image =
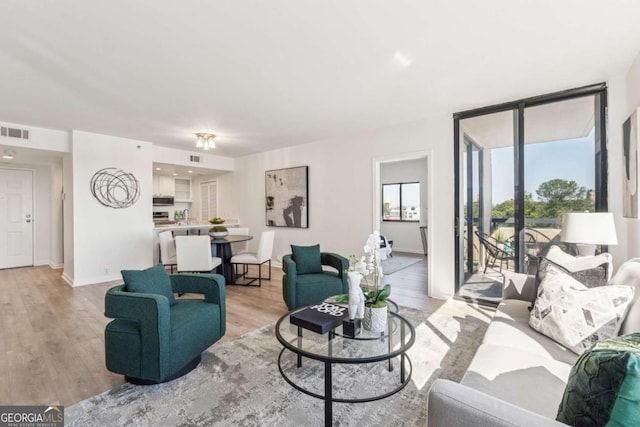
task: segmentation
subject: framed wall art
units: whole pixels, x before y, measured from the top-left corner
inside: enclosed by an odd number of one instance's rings
[[[623,124],[623,178],[624,182],[623,187],[623,216],[630,218],[638,218],[639,206],[640,200],[638,196],[639,179],[638,172],[638,162],[639,130],[640,108],[637,108]]]
[[[308,215],[308,166],[296,167],[266,171],[265,174],[265,199],[266,221],[267,226],[302,228],[308,228],[309,224]]]

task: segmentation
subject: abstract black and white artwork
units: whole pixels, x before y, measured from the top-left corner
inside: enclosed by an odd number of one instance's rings
[[[101,205],[116,209],[127,208],[136,203],[140,195],[138,181],[133,174],[112,167],[102,169],[96,172],[91,179],[90,186],[92,194]]]
[[[638,151],[639,143],[638,139],[639,135],[638,128],[639,128],[640,108],[637,108],[632,114],[623,124],[623,155],[624,167],[623,171],[624,175],[623,202],[623,216],[630,218],[638,218],[639,205],[638,189],[639,185],[638,168]]]
[[[267,171],[265,173],[265,190],[266,226],[302,228],[308,228],[308,166],[290,168]]]

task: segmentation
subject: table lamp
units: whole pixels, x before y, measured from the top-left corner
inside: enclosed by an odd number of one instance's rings
[[[561,239],[563,242],[576,244],[579,256],[591,256],[595,255],[596,245],[614,245],[618,244],[613,216],[611,212],[597,212],[595,213],[583,212],[564,213],[561,218]]]

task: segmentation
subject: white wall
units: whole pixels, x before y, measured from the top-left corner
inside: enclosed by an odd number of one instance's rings
[[[432,280],[429,285],[432,296],[447,297],[453,293],[454,270],[453,253],[453,170],[452,165],[453,151],[452,116],[448,113],[429,119],[336,138],[244,157],[237,160],[233,183],[236,200],[231,211],[238,212],[243,225],[248,226],[254,236],[266,229],[264,206],[264,174],[266,170],[309,165],[309,229],[273,228],[276,232],[274,256],[280,257],[290,252],[290,244],[311,244],[320,243],[323,251],[333,251],[346,255],[361,253],[366,239],[373,229],[373,159],[377,157],[427,150],[432,152],[433,176],[438,176],[438,182],[451,185],[433,185],[432,196],[436,206],[428,211],[432,222],[439,225],[433,229],[430,238],[438,250],[431,252],[430,260]],[[254,250],[258,241],[253,240],[250,245]]]
[[[74,256],[74,203],[73,180],[73,153],[66,153],[63,157],[63,176],[62,178],[63,186],[63,256],[64,268],[62,276],[64,280],[73,285],[75,261]]]
[[[49,258],[49,263],[52,268],[63,268],[63,202],[61,197],[63,189],[63,173],[62,164],[57,163],[50,166],[52,174],[50,185],[51,197],[51,207],[50,211],[51,223]]]
[[[72,132],[73,165],[73,277],[70,277],[74,286],[120,279],[120,269],[146,269],[153,264],[152,184],[152,143],[77,131]],[[139,201],[129,208],[115,209],[103,206],[91,195],[90,182],[96,171],[107,167],[114,167],[133,174],[139,182],[140,194]]]
[[[192,151],[181,150],[160,146],[152,146],[152,158],[154,162],[164,163],[177,165],[215,169],[223,171],[230,171],[234,170],[235,160],[232,158],[203,153],[200,149]],[[191,162],[190,157],[192,155],[199,156],[201,161],[199,163]]]
[[[612,107],[621,109],[614,111],[615,115],[613,120],[609,112],[609,121],[612,126],[609,131],[610,147],[621,152],[618,156],[610,162],[610,172],[612,168],[618,169],[615,177],[610,174],[610,191],[615,191],[620,207],[617,213],[622,211],[622,201],[621,190],[623,185],[622,168],[622,124],[640,104],[640,53],[635,59],[630,69],[618,85],[624,85],[624,97],[620,96],[616,105]],[[640,220],[627,218],[617,215],[616,220],[619,241],[621,240],[620,248],[616,248],[619,252],[625,251],[623,259],[640,257]]]
[[[419,229],[421,225],[426,225],[427,211],[427,197],[428,181],[427,161],[425,157],[421,159],[393,162],[388,162],[380,164],[380,183],[385,184],[405,182],[419,182],[421,191],[420,200],[420,222],[395,222],[391,221],[381,222],[380,229],[381,234],[394,241],[393,251],[397,251],[417,253],[423,253],[423,247]]]
[[[35,236],[34,261],[34,265],[48,265],[50,261],[51,235],[52,225],[51,211],[52,195],[51,183],[53,179],[52,170],[51,166],[36,166],[34,175],[35,179],[35,209],[34,216]]]
[[[0,143],[4,145],[9,145],[31,149],[40,149],[49,151],[66,152],[70,152],[70,132],[52,129],[42,128],[6,122],[2,121],[2,126],[6,126],[16,128],[29,130],[29,140],[10,137],[0,137]]]
[[[235,183],[235,177],[236,173],[232,172],[226,173],[194,177],[192,181],[192,218],[196,218],[203,222],[210,218],[202,218],[200,214],[200,208],[201,204],[200,195],[200,184],[205,182],[217,181],[218,203],[218,216],[227,219],[235,219],[242,220],[240,213],[237,209],[238,204],[235,199],[239,192],[236,188]]]

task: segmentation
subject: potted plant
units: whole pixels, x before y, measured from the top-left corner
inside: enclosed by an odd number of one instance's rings
[[[390,295],[391,289],[389,283],[382,287],[380,283],[383,273],[380,263],[380,235],[378,231],[374,231],[369,237],[364,247],[365,256],[360,261],[361,266],[366,260],[366,267],[359,267],[371,276],[372,280],[372,287],[363,287],[363,292],[365,296],[365,311],[363,321],[363,327],[368,330],[375,332],[385,332],[387,327],[388,308],[386,300]]]
[[[386,331],[388,314],[388,306],[386,300],[390,295],[391,289],[390,285],[386,284],[381,288],[373,289],[363,288],[363,292],[365,296],[365,310],[363,322],[363,325],[365,329],[375,332],[382,332]]]
[[[221,225],[217,225],[209,229],[209,235],[217,239],[223,238],[227,236],[228,235],[228,231],[226,227]]]
[[[365,285],[361,288],[364,295],[364,308],[363,327],[368,330],[375,332],[386,332],[388,312],[387,299],[390,295],[391,289],[389,283],[381,287],[380,282],[383,273],[380,264],[379,252],[380,246],[380,235],[378,231],[374,231],[369,237],[364,247],[365,255],[359,259],[353,255],[350,258],[350,267],[348,271],[348,277],[350,285],[350,295],[340,295],[336,297],[336,302],[349,302],[350,308],[350,316],[353,320],[352,312],[357,311],[357,307],[351,307],[351,297],[354,287],[359,285],[360,280],[364,279]],[[371,285],[368,284],[371,279]]]
[[[359,259],[354,255],[350,255],[350,267],[344,272],[348,275],[349,287],[349,293],[335,296],[335,302],[349,304],[350,318],[361,317],[357,305],[361,298],[354,298],[354,288],[359,287],[360,281],[364,280],[365,285],[360,288],[364,297],[364,307],[363,328],[375,332],[385,332],[387,327],[388,309],[387,300],[391,292],[390,283],[380,287],[380,281],[383,275],[379,257],[380,241],[380,235],[378,231],[374,231],[369,237],[364,248],[365,255]],[[368,286],[371,280],[372,287]]]

